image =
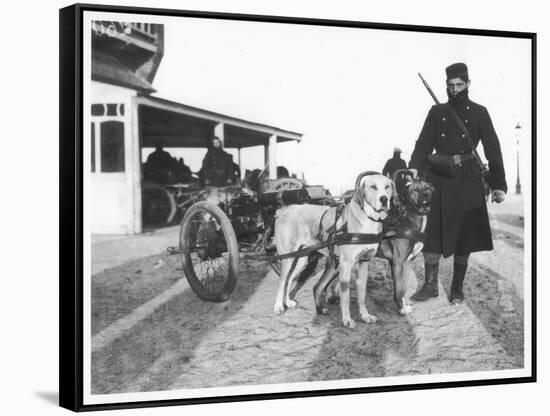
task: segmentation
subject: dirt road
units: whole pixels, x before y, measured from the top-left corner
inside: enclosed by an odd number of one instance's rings
[[[170,389],[389,376],[523,368],[523,216],[496,213],[494,220],[495,251],[473,254],[465,285],[466,302],[458,306],[450,305],[447,298],[452,270],[452,258],[441,262],[440,297],[427,302],[414,304],[413,313],[406,317],[400,316],[392,299],[392,285],[387,264],[382,260],[376,260],[371,268],[367,300],[369,311],[380,317],[376,324],[359,323],[354,331],[341,327],[338,305],[331,305],[328,316],[316,316],[311,293],[312,281],[297,294],[298,308],[276,317],[272,310],[278,279],[265,263],[244,261],[237,288],[229,301],[221,304],[206,303],[197,298],[183,277],[178,256],[159,254],[130,261],[125,264],[104,270],[92,277],[92,390],[93,394],[165,390]],[[423,262],[418,258],[414,267],[421,285],[423,277]],[[352,317],[359,318],[352,287]],[[414,281],[409,291],[417,289]]]

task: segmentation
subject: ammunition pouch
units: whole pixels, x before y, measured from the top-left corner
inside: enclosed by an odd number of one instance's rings
[[[436,175],[448,178],[452,178],[456,177],[456,166],[462,166],[462,163],[468,160],[472,159],[472,155],[468,153],[468,154],[445,155],[439,154],[432,154],[427,157],[428,164],[428,168]]]
[[[447,178],[452,178],[456,177],[456,166],[452,157],[448,155],[434,154],[430,154],[427,158],[428,165],[428,169],[437,176],[441,176]]]

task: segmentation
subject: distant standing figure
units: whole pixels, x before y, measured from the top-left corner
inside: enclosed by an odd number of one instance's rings
[[[203,160],[200,175],[201,179],[206,186],[226,186],[232,184],[234,177],[233,160],[231,155],[224,151],[221,141],[218,137],[213,136],[210,142],[209,149]]]
[[[383,175],[391,178],[394,172],[400,169],[406,169],[407,167],[406,163],[400,156],[402,151],[396,146],[393,151],[393,158],[388,159],[382,171]]]

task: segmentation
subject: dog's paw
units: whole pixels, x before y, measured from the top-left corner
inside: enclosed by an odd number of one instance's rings
[[[342,322],[343,326],[347,328],[353,329],[357,326],[356,325],[355,321],[351,318],[343,318]]]
[[[299,303],[294,300],[290,299],[285,303],[287,303],[287,307],[290,308],[296,308],[298,304]]]
[[[361,316],[361,318],[364,322],[369,323],[373,323],[377,322],[378,318],[374,315],[367,313],[362,313]]]
[[[284,305],[280,304],[275,304],[273,309],[275,314],[280,315],[281,315],[285,312],[285,308]]]
[[[399,313],[402,315],[407,315],[411,313],[412,311],[412,306],[405,303],[402,309],[400,309]]]

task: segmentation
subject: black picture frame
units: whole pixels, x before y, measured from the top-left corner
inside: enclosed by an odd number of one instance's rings
[[[531,41],[532,110],[530,123],[533,127],[531,140],[532,152],[536,155],[537,98],[536,75],[537,37],[535,33],[411,25],[274,16],[238,14],[84,4],[76,4],[60,10],[59,28],[60,32],[60,73],[59,78],[60,92],[60,145],[59,149],[60,163],[60,256],[59,297],[60,301],[59,342],[59,402],[62,407],[75,411],[133,408],[272,399],[367,393],[520,383],[531,383],[537,380],[536,286],[536,241],[537,237],[536,216],[536,157],[532,157],[532,238],[531,315],[531,375],[527,377],[440,382],[408,385],[318,390],[310,391],[267,393],[245,395],[97,404],[89,405],[83,403],[83,196],[83,149],[82,145],[83,125],[83,30],[82,19],[85,11],[125,13],[260,22],[356,28],[379,29],[408,32],[428,32],[442,34],[458,34],[527,39]]]

